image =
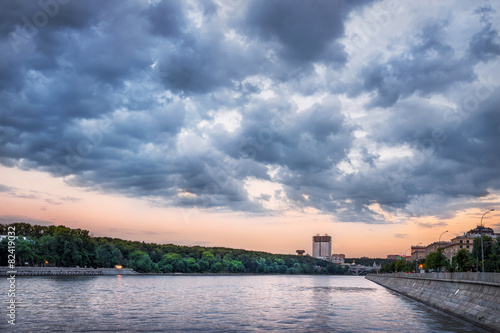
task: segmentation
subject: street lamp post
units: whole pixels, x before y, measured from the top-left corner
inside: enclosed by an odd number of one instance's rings
[[[484,255],[483,238],[483,233],[481,233],[481,243],[482,261],[482,273],[484,273]],[[490,209],[483,214],[481,218],[481,226],[483,226],[483,219],[486,214],[492,211],[494,211],[494,209]]]
[[[438,253],[440,248],[441,249],[442,248],[440,242],[441,242],[441,238],[443,234],[447,233],[449,231],[445,231],[441,233],[438,240],[437,251]],[[444,253],[444,250],[443,251]]]
[[[445,232],[441,233],[440,237],[439,235],[439,239],[438,243],[440,243],[441,236],[445,233],[449,232],[447,231],[443,231]]]
[[[491,243],[490,241],[489,244],[488,244],[484,247],[484,251],[486,251],[489,246],[493,245],[492,241]],[[482,264],[483,270],[483,274],[484,272],[484,260],[483,260]],[[478,265],[478,273],[479,271],[479,263]],[[484,252],[483,254],[483,258],[484,258]]]
[[[411,251],[411,247],[405,251],[404,254],[405,267],[408,267],[406,266],[407,264],[407,259],[406,255],[409,250]]]

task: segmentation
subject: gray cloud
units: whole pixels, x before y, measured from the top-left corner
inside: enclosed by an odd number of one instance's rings
[[[448,225],[446,224],[448,223],[440,221],[442,222],[433,222],[435,223],[429,222],[416,222],[417,225],[422,228],[433,228],[445,226]]]
[[[35,192],[27,193],[15,187],[8,186],[0,184],[0,193],[4,193],[9,196],[24,199],[35,199],[39,197]]]
[[[393,236],[396,238],[407,238],[408,236],[408,234],[395,233]]]
[[[290,209],[315,208],[339,221],[371,223],[397,223],[397,219],[389,221],[386,215],[449,218],[462,207],[470,207],[470,200],[498,193],[500,188],[499,129],[497,82],[487,75],[498,70],[500,48],[496,2],[478,8],[461,3],[445,20],[436,20],[431,12],[401,28],[412,33],[390,37],[385,53],[367,49],[362,61],[347,52],[343,39],[352,19],[378,2],[368,1],[255,1],[251,5],[234,7],[210,1],[187,3],[183,1],[136,2],[132,1],[89,1],[60,4],[53,16],[35,2],[3,1],[0,5],[0,159],[3,166],[50,172],[54,177],[64,177],[67,183],[103,192],[148,199],[155,205],[243,211],[249,214],[274,214],[266,205],[277,200]],[[247,187],[254,179],[278,186],[274,196],[265,193],[253,198]],[[43,196],[51,204],[78,200]],[[314,102],[302,104],[297,96],[314,98]],[[3,193],[15,193],[12,188],[0,187]],[[44,24],[36,23],[44,14],[48,18]],[[457,27],[457,19],[470,23]],[[37,193],[19,194],[43,197]]]
[[[294,1],[256,1],[249,6],[246,15],[246,28],[264,40],[278,43],[278,51],[284,58],[301,64],[305,61],[326,60],[343,63],[347,60],[347,55],[340,44],[336,44],[335,40],[342,36],[344,32],[344,22],[347,15],[354,7],[362,5],[370,1],[356,2],[334,1],[325,2],[321,1],[313,1],[309,3]]]
[[[351,89],[351,94],[355,96],[362,92],[377,92],[367,106],[372,107],[386,107],[394,105],[400,98],[404,98],[416,93],[426,97],[435,94],[444,93],[461,82],[470,82],[477,78],[473,68],[479,62],[496,58],[500,53],[500,47],[498,31],[492,27],[492,23],[485,23],[483,29],[472,36],[467,51],[457,56],[457,51],[447,43],[446,29],[448,22],[436,22],[432,21],[424,26],[421,31],[417,32],[415,40],[410,42],[400,41],[392,47],[405,47],[405,51],[386,60],[376,59],[362,69],[360,74],[362,81],[361,86],[356,86]]]
[[[0,223],[4,224],[19,223],[27,223],[41,225],[47,226],[54,225],[54,222],[45,220],[38,219],[34,219],[29,217],[17,215],[0,215]]]
[[[13,190],[13,188],[12,187],[0,184],[0,192],[9,192]]]

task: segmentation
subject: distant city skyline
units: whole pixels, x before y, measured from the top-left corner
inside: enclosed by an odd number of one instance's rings
[[[484,224],[498,232],[500,225],[500,45],[500,1],[338,1],[258,0],[249,2],[228,0],[186,1],[109,1],[104,2],[82,1],[61,2],[3,1],[0,5],[0,223],[20,222],[62,225],[90,230],[92,234],[148,242],[230,247],[293,254],[300,248],[311,254],[311,235],[332,235],[332,253],[385,258],[389,254],[404,254],[411,244],[436,242],[443,231],[448,230],[441,240],[448,240],[477,226],[485,210],[497,209],[484,217]]]

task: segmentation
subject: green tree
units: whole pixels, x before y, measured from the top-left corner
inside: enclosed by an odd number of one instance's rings
[[[500,272],[500,242],[497,240],[492,246],[492,252],[489,256],[487,261],[485,264],[485,270],[487,270],[490,272]]]
[[[475,237],[473,244],[472,257],[476,259],[476,262],[479,262],[479,266],[478,269],[481,270],[482,268],[482,249],[484,252],[484,262],[485,272],[495,272],[495,264],[491,261],[495,261],[496,257],[494,252],[495,244],[492,238],[486,235],[482,235],[483,243],[483,250],[481,247],[481,237]],[[489,258],[492,257],[492,259]]]
[[[437,252],[433,252],[429,253],[426,259],[424,266],[426,270],[432,269],[436,270],[440,270],[443,267],[447,267],[448,265],[448,261],[446,257],[443,253],[444,249],[440,248]]]
[[[177,253],[168,253],[163,256],[162,260],[165,260],[166,262],[166,263],[175,265],[178,262],[182,259],[181,255]]]
[[[202,272],[207,272],[209,271],[210,265],[207,261],[203,260],[200,260],[198,263],[199,267],[199,271]]]
[[[188,264],[188,260],[186,258],[182,258],[181,260],[175,262],[174,265],[174,271],[177,272],[184,273],[188,273],[190,272]]]
[[[266,263],[266,262],[265,258],[259,257],[261,258],[256,259],[257,267],[256,272],[259,273],[268,273],[269,271],[269,269]]]
[[[206,262],[207,262],[209,266],[213,264],[215,262],[215,258],[213,254],[210,252],[206,251],[202,253],[202,255],[201,259]]]
[[[236,273],[241,273],[245,272],[245,268],[241,261],[237,260],[232,260],[229,265],[229,272]]]
[[[109,244],[110,243],[104,242],[96,247],[96,256],[95,263],[96,263],[98,267],[111,267],[117,264],[118,263],[114,263],[118,260],[114,257],[113,251],[113,247]]]
[[[382,273],[391,273],[396,271],[396,261],[393,261],[383,266],[380,271]]]
[[[453,265],[457,267],[457,271],[460,272],[465,272],[471,269],[472,269],[473,262],[473,258],[467,249],[460,249],[457,253],[452,259]]]
[[[218,273],[222,271],[222,264],[221,262],[217,262],[212,265],[211,264],[210,272],[214,273]]]
[[[198,272],[200,270],[200,266],[198,264],[195,259],[190,257],[190,258],[187,259],[187,265],[189,272]]]
[[[160,262],[158,264],[158,269],[163,273],[171,273],[173,270],[174,269],[172,263],[172,257],[167,254],[165,254],[162,258]]]
[[[395,271],[399,272],[403,272],[407,270],[407,266],[405,262],[402,260],[398,260],[397,262],[396,260],[394,267]]]
[[[19,266],[24,266],[26,262],[30,265],[38,261],[37,255],[34,247],[36,246],[35,242],[31,239],[24,240],[24,238],[19,238],[15,240],[15,255],[17,259]]]
[[[139,272],[145,273],[148,272],[152,272],[155,270],[155,266],[148,254],[142,251],[135,251],[131,253],[130,258],[130,264],[129,262],[130,267]]]

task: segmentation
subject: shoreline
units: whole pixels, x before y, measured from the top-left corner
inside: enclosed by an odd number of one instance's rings
[[[355,276],[356,275],[328,274],[294,274],[272,273],[232,273],[228,272],[216,273],[142,273],[137,272],[130,268],[124,268],[120,269],[112,268],[91,268],[69,267],[15,267],[12,269],[6,266],[0,266],[0,276],[8,276],[12,274],[19,277],[26,276],[94,276],[117,275],[151,276],[269,276],[271,275],[282,276]]]

